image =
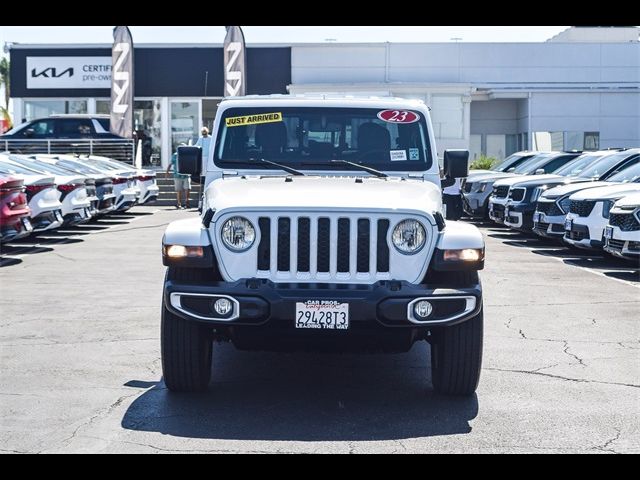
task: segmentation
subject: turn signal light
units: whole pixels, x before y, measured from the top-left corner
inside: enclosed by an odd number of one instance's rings
[[[174,245],[169,246],[165,246],[165,255],[170,258],[185,258],[189,257],[191,258],[204,257],[204,252],[202,247],[190,246]]]
[[[461,249],[459,250],[444,250],[444,261],[467,261],[471,262],[483,260],[484,254],[483,249]]]

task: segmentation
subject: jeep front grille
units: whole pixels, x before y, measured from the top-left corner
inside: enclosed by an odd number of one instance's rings
[[[300,217],[292,220],[297,223],[296,262],[295,272],[310,273],[312,264],[315,263],[317,273],[329,274],[331,270],[331,259],[332,237],[335,237],[335,250],[336,273],[343,274],[371,273],[371,267],[375,273],[389,273],[389,248],[387,244],[387,236],[390,223],[388,219],[378,219],[374,224],[367,218],[338,218],[333,231],[330,218],[320,217],[314,223],[315,229],[312,229],[312,220],[307,217]],[[291,272],[291,229],[292,219],[288,217],[280,217],[277,221],[277,238],[276,259],[278,272]],[[261,271],[271,270],[271,243],[272,239],[271,219],[267,217],[259,217],[258,224],[262,236],[258,248],[257,268]],[[355,242],[352,242],[352,237],[355,232]],[[372,250],[374,253],[372,262]]]
[[[221,274],[226,282],[253,278],[270,280],[276,283],[318,283],[373,284],[379,281],[393,280],[420,283],[425,275],[438,238],[438,232],[435,220],[427,215],[397,211],[390,212],[364,211],[323,211],[319,210],[303,211],[280,210],[267,212],[263,211],[249,211],[245,210],[226,212],[213,222],[211,236],[215,243],[216,256]],[[396,225],[408,218],[415,218],[423,224],[426,230],[426,242],[424,247],[414,255],[403,254],[392,246],[391,234]],[[256,242],[245,252],[235,252],[227,248],[223,242],[221,230],[226,220],[240,214],[252,223],[256,231]]]

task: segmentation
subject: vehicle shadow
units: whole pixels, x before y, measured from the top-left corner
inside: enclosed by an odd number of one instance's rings
[[[230,345],[215,346],[213,380],[207,392],[202,394],[170,394],[162,381],[137,398],[127,410],[121,422],[122,427],[129,430],[152,431],[179,437],[218,439],[316,441],[387,440],[468,433],[472,430],[469,423],[478,413],[477,395],[465,398],[437,396],[429,387],[428,346],[423,342],[404,355],[344,355],[248,353],[235,351]],[[150,385],[133,379],[125,385],[140,388]]]
[[[0,253],[0,268],[8,267],[17,265],[21,264],[24,260],[17,258],[9,258],[3,257],[4,253],[3,251],[1,255]]]
[[[640,269],[636,270],[626,271],[606,271],[602,273],[609,277],[627,281],[632,282],[640,282]]]

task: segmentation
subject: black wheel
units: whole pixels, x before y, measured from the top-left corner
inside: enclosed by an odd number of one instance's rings
[[[161,349],[162,365],[164,381],[168,389],[174,392],[199,392],[205,390],[209,383],[211,375],[212,349],[213,338],[211,329],[196,322],[185,320],[171,313],[166,307],[163,299],[161,330]],[[169,268],[167,274],[168,278],[185,281],[190,280],[196,281],[202,279],[210,272],[206,270],[175,268]]]
[[[483,313],[482,308],[479,313],[471,319],[450,327],[445,327],[436,332],[431,343],[432,379],[435,392],[448,395],[470,395],[474,393],[478,385],[481,371],[483,334]]]

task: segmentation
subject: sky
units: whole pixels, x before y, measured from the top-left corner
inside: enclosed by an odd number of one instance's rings
[[[420,27],[394,26],[357,27],[341,26],[243,26],[246,43],[364,42],[448,42],[452,41],[473,42],[542,42],[569,27],[563,26],[425,26]],[[53,26],[49,27],[37,26],[0,26],[0,55],[5,42],[49,44],[49,43],[99,43],[110,44],[112,40],[112,26]],[[141,43],[223,43],[226,29],[222,26],[164,26],[160,27],[138,26],[130,26],[134,42]]]

